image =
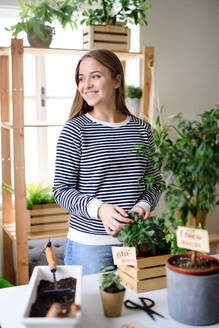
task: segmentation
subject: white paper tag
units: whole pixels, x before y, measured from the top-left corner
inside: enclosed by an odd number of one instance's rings
[[[119,247],[113,246],[112,249],[113,256],[113,260],[115,265],[125,265],[123,264],[130,265],[135,265],[136,263],[136,248],[134,247]]]
[[[144,328],[141,324],[137,323],[129,323],[121,325],[117,326],[112,327],[114,328]]]
[[[198,251],[203,252],[210,252],[209,241],[208,231],[206,230],[200,229],[196,229],[185,227],[179,226],[176,233],[177,235],[177,246],[181,248]]]

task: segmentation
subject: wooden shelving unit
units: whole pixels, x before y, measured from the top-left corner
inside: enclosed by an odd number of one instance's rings
[[[23,41],[19,39],[12,39],[11,47],[0,47],[0,95],[1,117],[1,133],[2,155],[2,180],[9,185],[11,185],[11,156],[13,156],[14,182],[14,193],[15,205],[13,214],[11,193],[5,190],[2,191],[2,209],[3,213],[2,217],[3,223],[3,277],[11,282],[15,282],[13,266],[12,247],[12,241],[16,242],[16,282],[18,285],[27,284],[29,280],[28,249],[28,240],[33,239],[38,239],[50,237],[65,236],[67,231],[65,229],[57,232],[28,233],[28,228],[26,204],[25,165],[24,154],[24,139],[25,127],[41,127],[58,126],[58,124],[50,124],[42,122],[35,122],[24,125],[24,94],[23,71],[23,54],[42,55],[69,55],[73,56],[78,55],[82,56],[87,50],[40,48],[23,47]],[[116,52],[122,63],[124,68],[127,60],[139,58],[143,60],[143,115],[147,118],[151,80],[151,75],[150,66],[154,59],[154,47],[144,47],[144,51],[139,53],[129,52]],[[12,95],[13,117],[10,117],[10,96],[9,57],[11,57],[12,83]],[[11,138],[13,142],[13,155],[10,150]],[[12,139],[10,135],[10,130],[14,131]]]

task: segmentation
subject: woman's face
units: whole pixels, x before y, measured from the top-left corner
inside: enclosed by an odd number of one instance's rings
[[[115,90],[119,87],[121,83],[121,78],[119,74],[114,78],[112,78],[111,73],[108,68],[107,68],[94,59],[89,57],[82,60],[79,69],[79,81],[78,88],[79,92],[83,99],[87,102],[89,106],[96,108],[108,107],[115,106]]]

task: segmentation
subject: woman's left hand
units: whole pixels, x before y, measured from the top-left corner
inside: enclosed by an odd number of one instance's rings
[[[146,211],[140,206],[136,205],[128,212],[134,212],[138,213],[139,218],[148,219],[150,219],[151,216],[150,211]]]

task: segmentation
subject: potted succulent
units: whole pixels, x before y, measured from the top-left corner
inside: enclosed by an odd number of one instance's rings
[[[84,23],[87,27],[83,32],[83,47],[87,49],[95,47],[96,48],[106,48],[111,50],[128,51],[130,46],[130,30],[126,27],[128,23],[139,25],[147,24],[146,16],[145,12],[152,6],[150,4],[146,4],[146,0],[125,0],[127,1],[119,0],[115,6],[115,1],[111,0],[102,0],[96,8],[94,8],[94,2],[98,3],[98,0],[92,1],[88,0],[88,8],[82,11],[82,18],[80,22],[83,26]]]
[[[119,277],[115,272],[111,271],[115,269],[116,268],[112,266],[106,267],[105,268],[101,262],[100,274],[101,272],[100,281],[100,293],[103,307],[104,315],[108,317],[119,317],[121,314],[123,301],[125,293],[125,287],[121,284],[119,280]]]
[[[52,41],[52,37],[55,32],[55,30],[52,24],[54,20],[57,20],[64,29],[68,23],[72,29],[77,27],[76,22],[76,14],[80,5],[80,1],[76,2],[69,0],[29,0],[25,1],[17,0],[20,7],[20,11],[19,15],[20,19],[16,24],[11,26],[10,28],[6,28],[6,30],[11,31],[14,38],[17,38],[18,34],[23,31],[27,33],[28,42],[29,42],[31,46],[48,47]]]
[[[140,111],[140,100],[142,97],[142,88],[140,87],[136,87],[132,85],[126,85],[125,89],[126,101],[127,106],[132,114],[138,117],[139,117]]]

